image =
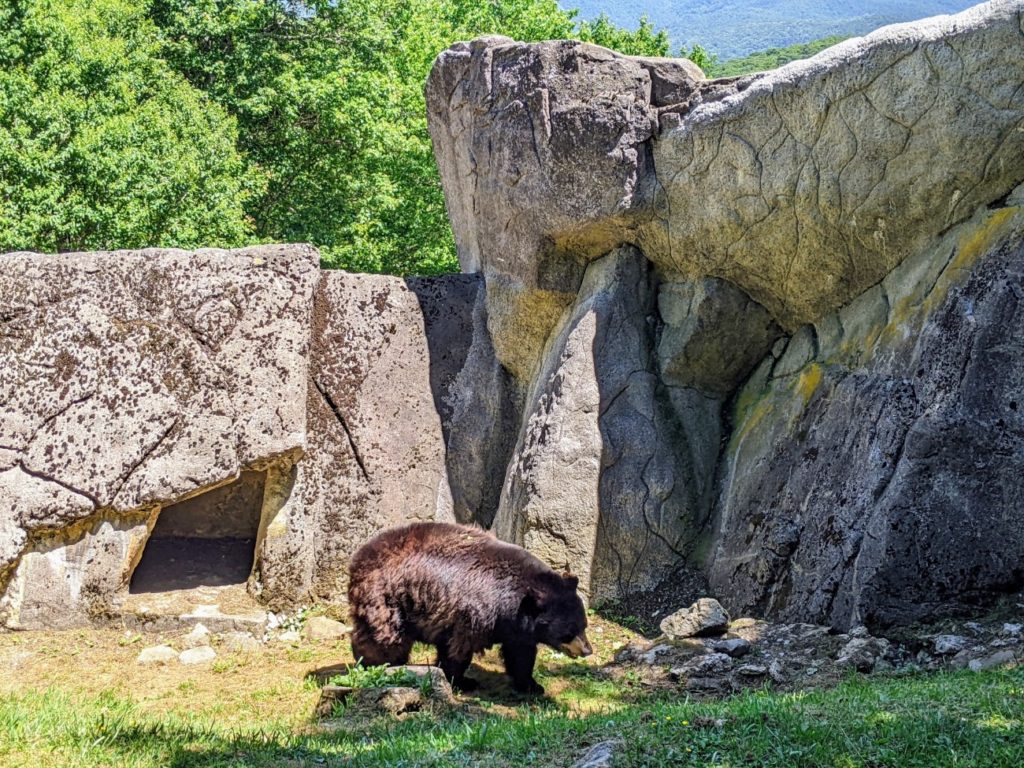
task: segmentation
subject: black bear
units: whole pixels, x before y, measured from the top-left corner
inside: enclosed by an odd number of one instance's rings
[[[471,691],[477,683],[464,675],[474,654],[500,643],[505,667],[517,692],[544,693],[532,674],[539,642],[578,658],[592,653],[585,631],[587,621],[584,606],[577,593],[578,579],[570,574],[560,575],[521,547],[502,542],[490,534],[472,526],[438,523],[417,523],[382,531],[362,546],[351,559],[348,595],[353,629],[351,638],[354,657],[367,665],[406,664],[414,641],[436,645],[439,665],[454,686]]]

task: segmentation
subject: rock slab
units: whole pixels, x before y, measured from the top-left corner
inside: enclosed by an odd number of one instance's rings
[[[694,637],[721,634],[727,630],[730,619],[728,614],[718,601],[712,598],[702,598],[688,608],[676,612],[666,617],[660,624],[660,631],[671,639],[682,639]]]

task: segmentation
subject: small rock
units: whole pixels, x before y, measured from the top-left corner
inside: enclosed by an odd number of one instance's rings
[[[1024,633],[1024,624],[1016,623],[1004,623],[1002,629],[1002,633],[1016,638]]]
[[[267,623],[266,625],[268,630],[272,630],[276,629],[281,626],[281,620],[276,614],[272,612],[268,612],[267,617]]]
[[[1011,638],[998,638],[993,640],[988,644],[990,648],[1003,648],[1009,646],[1016,645],[1016,641]]]
[[[188,649],[179,654],[178,658],[181,663],[187,665],[195,665],[209,662],[216,658],[217,654],[211,647],[206,646],[199,647]]]
[[[246,652],[257,651],[263,646],[258,639],[248,632],[243,632],[238,631],[227,633],[223,637],[223,644],[226,650],[234,652]]]
[[[728,678],[716,677],[691,677],[686,680],[685,689],[689,691],[694,691],[708,693],[725,693],[731,689],[731,682]]]
[[[687,609],[683,609],[674,613],[662,620],[660,627],[661,631],[671,639],[680,639],[690,637],[721,634],[727,629],[729,622],[728,614],[717,600],[710,598],[702,598]]]
[[[965,628],[977,636],[982,635],[986,633],[985,628],[980,624],[976,622],[968,622],[964,624]]]
[[[573,768],[605,768],[610,765],[614,757],[615,751],[622,746],[623,742],[620,740],[609,740],[597,744],[592,747],[584,754],[582,758],[573,765]]]
[[[956,654],[965,648],[970,642],[968,638],[958,635],[945,634],[935,637],[934,642],[934,649],[937,654],[942,655]]]
[[[650,665],[652,665],[656,663],[657,656],[661,655],[671,650],[671,646],[663,644],[657,644],[638,656],[638,660]]]
[[[290,630],[281,633],[276,637],[280,642],[287,643],[297,643],[301,641],[301,636],[299,632],[294,630]]]
[[[713,652],[689,660],[679,667],[671,669],[669,674],[672,679],[677,680],[693,677],[706,677],[722,673],[731,669],[733,665],[732,658],[722,653]]]
[[[1014,652],[1009,650],[1004,650],[984,657],[972,660],[968,664],[969,669],[975,672],[995,667],[1013,663],[1016,661]]]
[[[340,639],[346,636],[351,632],[350,628],[340,622],[321,616],[317,616],[311,618],[306,621],[304,629],[304,635],[308,640],[319,641],[327,641]]]
[[[188,649],[210,645],[210,633],[206,626],[201,623],[197,623],[193,628],[191,632],[182,639],[182,644],[183,648]]]
[[[854,637],[840,650],[837,659],[837,664],[842,667],[852,667],[861,672],[870,672],[889,649],[889,642],[883,638],[863,637]]]
[[[160,645],[143,649],[137,658],[137,663],[142,664],[166,664],[178,657],[178,653],[174,649],[167,645]]]
[[[848,635],[852,638],[866,638],[871,636],[866,626],[860,625],[849,630]]]
[[[788,679],[784,665],[778,660],[774,660],[769,664],[768,673],[772,680],[777,683],[783,683]]]
[[[752,648],[751,644],[745,639],[736,637],[714,642],[711,645],[712,650],[719,653],[723,653],[733,658],[739,658],[749,653]]]
[[[967,668],[968,664],[977,653],[979,649],[965,648],[955,655],[950,662],[950,666],[955,669],[962,669]]]
[[[642,641],[633,640],[619,648],[614,657],[615,661],[621,663],[635,661],[639,659],[648,649],[648,645]]]
[[[753,678],[766,676],[768,673],[768,668],[762,665],[754,664],[746,664],[737,668],[736,672],[740,675]]]
[[[420,710],[424,702],[421,692],[417,689],[405,687],[384,688],[378,699],[377,704],[379,709],[393,716],[397,716]]]

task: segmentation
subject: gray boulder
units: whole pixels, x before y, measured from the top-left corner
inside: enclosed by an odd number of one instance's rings
[[[1016,654],[1011,650],[1004,650],[979,658],[971,660],[968,664],[969,669],[976,672],[996,667],[1014,664],[1016,661]]]
[[[869,672],[875,669],[884,659],[890,648],[890,644],[885,638],[863,637],[856,637],[851,639],[839,652],[836,659],[837,663],[840,667],[849,667],[861,672]]]
[[[910,259],[857,301],[813,326],[816,355],[796,372],[751,379],[737,399],[736,426],[724,455],[718,546],[710,569],[712,589],[735,611],[749,611],[756,606],[784,620],[810,620],[840,626],[901,624],[971,608],[982,594],[992,596],[1022,586],[1021,574],[1005,566],[1024,555],[1024,529],[1015,512],[1023,504],[1020,395],[1024,360],[1006,352],[1024,332],[1024,318],[1016,298],[1024,267],[1019,206],[980,212],[975,219],[950,231],[932,250]]]
[[[143,665],[165,665],[178,658],[178,652],[168,645],[160,645],[146,648],[141,651],[137,658],[137,663]]]
[[[943,655],[949,655],[958,653],[968,646],[970,641],[966,637],[955,635],[940,635],[934,638],[934,649],[936,654]]]
[[[702,598],[688,608],[676,612],[663,619],[660,624],[660,629],[662,633],[671,639],[680,639],[724,633],[728,627],[729,621],[729,615],[717,600],[710,598]]]
[[[703,75],[690,62],[628,58],[588,43],[557,41],[528,45],[499,36],[456,45],[439,55],[426,85],[428,120],[463,269],[486,275],[490,331],[499,359],[520,380],[530,378],[545,340],[576,293],[583,273],[575,253],[598,257],[626,241],[654,192],[649,141],[657,126],[657,101],[683,97]]]
[[[4,320],[0,346],[0,533],[0,590],[14,582],[0,601],[0,614],[10,626],[72,626],[114,614],[162,505],[232,482],[244,470],[294,462],[304,448],[309,312],[318,275],[316,251],[304,246],[266,246],[235,251],[205,250],[192,253],[171,250],[53,255],[19,253],[0,256],[0,299]]]
[[[571,570],[580,577],[581,587],[592,599],[614,597],[626,586],[645,590],[656,585],[699,545],[710,513],[713,468],[719,431],[719,400],[690,389],[664,387],[659,380],[654,354],[655,336],[648,319],[655,302],[650,266],[634,248],[623,248],[589,265],[579,296],[546,350],[544,364],[525,408],[522,426],[506,479],[494,529],[500,538],[522,545],[556,567]]]
[[[524,405],[494,527],[498,533],[580,573],[593,598],[651,589],[675,571],[704,572],[730,609],[841,626],[911,621],[945,612],[1024,584],[1008,564],[1024,553],[1015,516],[1016,502],[988,497],[994,488],[1015,488],[1013,371],[990,389],[997,352],[1013,335],[1011,291],[1020,203],[1011,191],[1024,180],[1024,74],[1019,0],[999,0],[953,15],[883,29],[775,71],[727,81],[705,81],[682,65],[674,70],[578,43],[519,44],[500,37],[459,44],[438,57],[427,86],[429,121],[462,265],[485,280],[487,325],[495,356],[515,381]],[[999,249],[986,280],[995,287],[988,298],[961,283]],[[985,443],[979,408],[1005,441],[994,454]],[[589,326],[621,329],[621,346],[591,333]],[[950,378],[963,364],[971,367],[968,390]],[[978,535],[985,544],[959,553],[956,542]],[[956,498],[968,498],[977,518],[957,512]],[[957,583],[960,572],[977,574],[968,586]]]

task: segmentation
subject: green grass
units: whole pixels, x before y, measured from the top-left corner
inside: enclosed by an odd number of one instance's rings
[[[840,768],[975,766],[1018,768],[1024,764],[1024,668],[977,673],[943,673],[884,679],[852,678],[834,689],[792,694],[759,691],[716,702],[663,697],[632,701],[603,681],[595,681],[595,692],[608,697],[605,711],[581,716],[563,704],[525,703],[502,713],[420,715],[406,721],[380,720],[353,731],[258,721],[241,730],[221,728],[212,720],[143,713],[132,700],[110,693],[79,697],[56,690],[15,694],[0,700],[0,766],[50,766],[384,766],[568,766],[592,744],[608,738],[624,738],[615,766],[833,766]]]

